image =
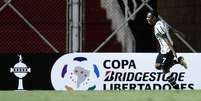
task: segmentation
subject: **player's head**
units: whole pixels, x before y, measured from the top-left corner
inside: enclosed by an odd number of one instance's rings
[[[147,18],[146,16],[147,22],[151,25],[155,25],[156,21],[157,23],[158,17],[158,13],[155,11],[151,11],[147,13]]]

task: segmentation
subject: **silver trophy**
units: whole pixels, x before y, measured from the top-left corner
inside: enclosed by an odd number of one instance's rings
[[[24,90],[23,86],[23,82],[22,78],[26,76],[28,72],[31,72],[31,68],[27,68],[26,63],[25,65],[22,61],[24,60],[22,60],[22,56],[21,55],[17,55],[19,56],[19,62],[15,64],[13,68],[10,68],[10,72],[12,73],[13,72],[15,76],[19,78],[18,87],[17,89],[20,90]]]

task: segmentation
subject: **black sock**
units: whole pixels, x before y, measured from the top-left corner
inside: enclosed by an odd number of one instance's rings
[[[179,89],[179,85],[177,84],[175,79],[172,74],[171,75],[167,77],[168,82],[172,85],[174,89]]]

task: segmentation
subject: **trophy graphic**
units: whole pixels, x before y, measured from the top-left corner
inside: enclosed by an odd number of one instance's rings
[[[25,65],[22,61],[24,60],[22,60],[22,56],[21,55],[17,55],[19,56],[19,62],[15,64],[13,68],[10,68],[10,72],[12,73],[13,72],[15,76],[19,78],[18,87],[17,89],[20,90],[24,90],[23,85],[23,79],[22,78],[26,76],[28,72],[31,72],[31,68],[27,68],[26,63]]]

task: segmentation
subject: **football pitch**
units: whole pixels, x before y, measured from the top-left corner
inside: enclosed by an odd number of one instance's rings
[[[0,91],[0,101],[201,101],[201,90],[188,90],[184,91],[69,91],[71,92],[63,91]]]

